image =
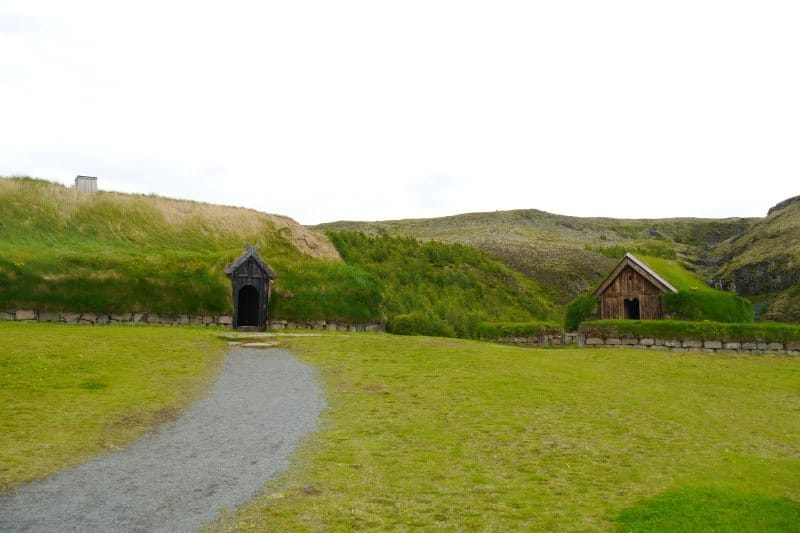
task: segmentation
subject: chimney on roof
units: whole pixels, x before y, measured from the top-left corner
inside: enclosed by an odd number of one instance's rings
[[[75,179],[75,187],[78,192],[93,193],[97,193],[97,177],[86,176],[78,175]]]

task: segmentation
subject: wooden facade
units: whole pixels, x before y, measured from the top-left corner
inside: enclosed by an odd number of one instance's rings
[[[627,254],[609,275],[591,295],[600,301],[600,314],[602,319],[663,319],[662,294],[678,291],[641,261],[631,254]]]
[[[252,246],[245,245],[246,251],[225,269],[226,275],[230,278],[232,286],[232,298],[234,310],[233,317],[233,329],[250,329],[262,331],[266,329],[267,307],[271,291],[271,285],[276,275],[257,253],[258,245]]]

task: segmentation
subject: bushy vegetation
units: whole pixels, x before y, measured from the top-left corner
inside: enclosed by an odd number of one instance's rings
[[[564,329],[569,332],[576,331],[581,323],[588,320],[597,318],[598,300],[588,295],[581,295],[568,304],[565,311]]]
[[[390,331],[395,334],[402,335],[424,335],[433,336],[452,337],[456,336],[455,330],[451,324],[430,312],[413,312],[410,313],[393,316],[390,322]]]
[[[464,245],[435,242],[421,242],[409,237],[371,236],[355,232],[329,232],[329,236],[341,255],[348,264],[365,271],[379,281],[382,288],[388,331],[405,334],[423,334],[477,338],[479,323],[489,321],[506,321],[525,322],[553,318],[557,314],[535,283],[478,250]]]
[[[482,339],[495,339],[500,337],[517,336],[530,336],[557,335],[561,335],[561,329],[557,324],[550,322],[533,322],[511,323],[484,322],[479,325],[478,330],[478,336]]]
[[[232,311],[230,284],[222,269],[243,251],[241,242],[260,243],[262,255],[277,273],[269,311],[272,317],[311,319],[376,320],[382,317],[378,282],[361,270],[341,262],[331,245],[290,220],[249,210],[148,196],[98,192],[93,195],[78,195],[74,190],[54,183],[26,178],[0,179],[0,309],[23,308],[51,311],[129,312],[146,311],[169,315],[192,314],[226,314]],[[298,246],[313,246],[302,251]]]
[[[798,283],[780,293],[769,302],[766,310],[762,316],[762,320],[786,322],[800,323],[800,283]]]
[[[644,337],[685,340],[706,340],[760,342],[779,342],[783,343],[800,341],[800,326],[787,324],[765,323],[729,323],[702,321],[652,320],[598,320],[581,323],[579,330],[589,336],[610,337]]]

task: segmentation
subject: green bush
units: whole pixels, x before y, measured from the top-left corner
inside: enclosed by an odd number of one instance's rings
[[[420,312],[414,312],[394,316],[387,325],[387,331],[399,335],[421,335],[447,337],[455,337],[455,331],[452,326],[440,318]]]
[[[597,318],[598,300],[588,295],[581,295],[568,304],[566,308],[564,326],[565,331],[571,332],[577,330],[581,323],[593,318]]]
[[[728,323],[703,321],[698,322],[667,320],[598,320],[580,324],[579,331],[587,336],[608,338],[639,337],[686,340],[704,340],[762,342],[800,342],[800,326],[774,323]]]
[[[478,336],[482,339],[495,339],[500,337],[515,336],[530,336],[557,335],[561,335],[561,329],[557,324],[549,322],[497,323],[495,322],[482,322],[478,327]]]

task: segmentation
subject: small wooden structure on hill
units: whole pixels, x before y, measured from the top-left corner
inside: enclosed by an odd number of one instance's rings
[[[600,300],[600,319],[663,319],[662,301],[661,296],[668,293],[678,293],[677,289],[661,277],[640,260],[629,252],[591,295]]]
[[[91,176],[86,176],[78,175],[75,179],[75,188],[78,192],[87,193],[96,193],[98,189],[97,188],[97,184],[98,178]]]
[[[232,297],[234,309],[233,318],[233,329],[241,329],[266,330],[267,306],[271,291],[271,284],[275,277],[273,270],[267,264],[257,253],[259,245],[251,246],[244,244],[246,251],[234,260],[224,271],[231,281],[232,285]]]

